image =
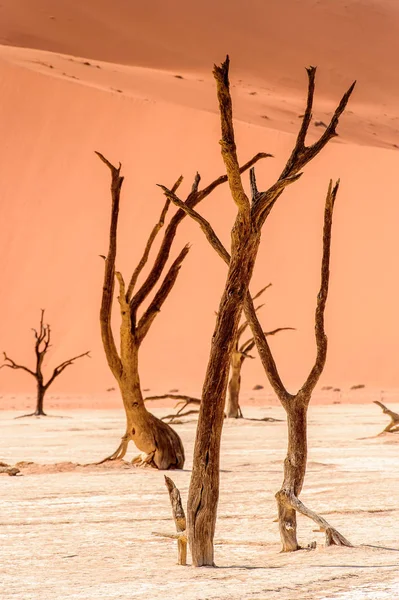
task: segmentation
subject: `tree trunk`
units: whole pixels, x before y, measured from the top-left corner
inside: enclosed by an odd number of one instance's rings
[[[34,415],[37,416],[46,416],[46,415],[43,409],[44,405],[44,398],[46,390],[46,387],[44,386],[39,382],[38,381],[37,388],[37,396],[36,409]]]
[[[224,415],[224,406],[227,388],[230,364],[245,295],[250,282],[260,240],[260,236],[239,215],[232,232],[232,254],[225,289],[220,303],[202,395],[194,451],[192,476],[189,489],[187,519],[188,523],[188,538],[194,566],[214,566],[213,542],[215,530],[219,492],[219,474],[220,444]]]
[[[302,490],[306,470],[307,454],[307,416],[308,402],[301,397],[297,397],[285,406],[287,414],[288,438],[288,445],[287,454],[284,463],[284,478],[282,486],[276,495],[278,510],[279,526],[283,552],[295,551],[300,548],[297,541],[297,534],[296,511],[291,504],[292,498],[297,498]]]
[[[127,420],[127,430],[123,439],[126,449],[129,439],[133,441],[137,448],[145,455],[133,461],[143,465],[147,464],[162,469],[179,469],[183,468],[185,458],[183,444],[177,433],[168,425],[146,410],[141,390],[138,369],[138,349],[131,347],[130,362],[130,368],[126,369],[118,381],[122,396]]]
[[[242,414],[239,403],[239,398],[241,382],[241,370],[244,358],[241,352],[234,352],[232,357],[231,366],[231,374],[228,386],[228,393],[226,405],[226,416],[229,418],[242,418]]]

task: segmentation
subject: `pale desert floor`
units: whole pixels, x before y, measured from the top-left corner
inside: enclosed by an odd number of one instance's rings
[[[318,549],[287,555],[279,554],[279,540],[274,495],[281,481],[286,438],[286,423],[226,422],[223,434],[221,492],[216,538],[216,569],[197,569],[176,566],[175,541],[153,537],[152,532],[173,532],[170,504],[161,473],[151,469],[139,470],[127,465],[77,467],[72,465],[22,468],[23,477],[1,476],[0,521],[1,599],[41,600],[158,599],[204,600],[209,599],[293,599],[392,600],[399,597],[398,493],[398,435],[374,437],[387,423],[387,418],[372,405],[311,406],[309,418],[310,453],[305,488],[301,496],[304,503],[321,514],[355,544],[356,548],[324,548],[324,535],[314,532],[312,522],[299,517],[300,539],[304,546],[316,539]],[[16,411],[0,412],[0,459],[12,464],[24,460],[42,465],[61,462],[88,463],[101,459],[116,447],[124,425],[122,411],[76,411],[66,411],[65,418],[14,420]],[[186,502],[190,475],[195,421],[176,426],[185,444],[187,459],[185,471],[171,473]],[[284,417],[281,407],[256,408],[246,406],[245,415]]]

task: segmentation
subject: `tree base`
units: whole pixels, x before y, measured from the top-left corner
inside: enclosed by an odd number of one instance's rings
[[[114,453],[95,464],[102,464],[108,461],[122,460],[125,456],[127,451],[129,442],[133,441],[141,454],[133,459],[132,464],[139,466],[151,466],[160,470],[179,469],[183,468],[185,459],[184,448],[181,440],[177,433],[168,425],[144,409],[137,419],[129,418],[130,425],[119,446]]]
[[[39,417],[43,416],[44,417],[51,416],[49,415],[48,415],[42,411],[35,411],[35,412],[27,414],[21,415],[14,418],[16,419],[25,418],[34,416]]]
[[[296,532],[297,528],[296,521],[296,511],[311,519],[320,527],[319,531],[325,533],[326,542],[326,546],[330,546],[334,545],[338,546],[353,547],[353,545],[339,532],[328,523],[325,519],[306,507],[294,494],[281,489],[276,495],[279,512],[279,523],[280,533],[283,545],[282,552],[290,552],[302,549],[297,542]]]

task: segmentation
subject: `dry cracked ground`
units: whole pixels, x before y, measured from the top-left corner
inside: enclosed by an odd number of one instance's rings
[[[372,404],[356,405],[311,406],[309,431],[310,445],[308,472],[301,497],[305,504],[321,514],[355,544],[355,548],[324,548],[324,538],[306,518],[299,517],[300,539],[304,546],[315,540],[318,548],[289,555],[279,553],[279,539],[274,494],[281,482],[286,438],[285,421],[274,423],[250,421],[226,422],[223,433],[221,491],[216,540],[216,569],[198,569],[177,566],[175,541],[154,536],[153,532],[174,532],[170,508],[162,473],[149,469],[141,470],[122,463],[108,466],[75,466],[98,461],[115,449],[124,427],[122,411],[66,411],[65,418],[14,419],[15,412],[1,412],[0,460],[12,464],[22,460],[35,463],[21,468],[22,476],[0,476],[0,600],[130,600],[134,598],[152,599],[217,600],[289,600],[393,600],[399,597],[399,544],[398,540],[399,492],[399,435],[392,434],[376,437],[386,424],[386,417]],[[171,474],[186,501],[190,475],[195,421],[175,426],[184,441],[187,457],[185,470]],[[246,408],[248,416],[271,416],[284,419],[282,408]]]

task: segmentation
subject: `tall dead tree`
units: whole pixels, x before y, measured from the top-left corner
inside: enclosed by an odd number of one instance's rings
[[[100,153],[95,152],[111,171],[111,193],[112,203],[108,253],[105,259],[105,269],[100,318],[102,340],[108,364],[120,388],[126,415],[126,431],[117,450],[102,461],[122,459],[126,454],[129,442],[133,441],[142,454],[133,461],[139,465],[150,465],[161,469],[182,468],[184,464],[184,449],[179,436],[170,426],[158,419],[146,409],[142,394],[139,373],[139,352],[141,345],[163,304],[174,286],[182,263],[188,252],[189,248],[185,245],[164,276],[164,271],[178,227],[186,215],[185,211],[179,209],[169,221],[159,248],[152,265],[142,284],[138,288],[138,280],[149,259],[153,245],[158,234],[164,225],[171,201],[167,198],[159,219],[151,231],[142,256],[137,265],[127,286],[121,273],[116,270],[115,266],[117,251],[117,231],[121,190],[124,178],[121,174],[121,163],[117,168]],[[227,175],[221,176],[202,189],[199,188],[200,176],[197,172],[192,188],[185,201],[185,206],[193,208],[219,186],[227,181]],[[120,336],[120,355],[116,347],[111,325],[115,278],[119,285],[119,302],[121,319]],[[242,172],[250,168],[259,160],[269,155],[260,152],[241,168]],[[146,309],[139,317],[138,313],[144,302],[158,284],[158,290]],[[183,178],[179,177],[172,189],[173,193],[177,191]]]
[[[35,351],[36,361],[35,370],[29,368],[25,366],[18,364],[4,352],[4,358],[5,362],[0,368],[6,367],[17,370],[22,370],[34,377],[37,383],[37,391],[36,408],[34,412],[17,418],[36,416],[47,416],[44,410],[44,398],[48,389],[54,381],[67,367],[71,365],[77,360],[85,356],[89,356],[89,351],[67,360],[63,362],[54,369],[52,374],[45,384],[42,368],[46,353],[51,346],[50,342],[51,338],[51,330],[50,325],[44,323],[44,309],[42,309],[39,330],[33,329],[35,337]]]
[[[239,401],[241,384],[241,372],[244,362],[248,358],[254,358],[250,353],[256,344],[253,336],[241,344],[241,338],[247,329],[249,324],[247,320],[245,320],[238,328],[230,365],[230,378],[228,384],[228,390],[226,399],[225,412],[227,418],[243,418],[243,416]],[[295,328],[287,327],[282,327],[270,331],[264,332],[266,336],[272,336],[282,331],[291,330]],[[272,284],[268,284],[265,288],[261,289],[253,298],[254,301],[261,296]],[[254,310],[258,311],[264,305],[260,305]]]
[[[262,228],[275,203],[287,186],[299,179],[303,167],[313,159],[336,134],[336,126],[354,88],[354,83],[345,94],[333,115],[330,123],[318,141],[308,147],[304,144],[311,119],[316,68],[307,69],[309,82],[307,106],[295,146],[278,180],[266,192],[260,192],[257,187],[254,168],[250,171],[251,200],[246,195],[239,170],[234,135],[231,98],[229,87],[229,57],[220,67],[214,66],[214,76],[216,81],[222,132],[221,147],[232,197],[237,207],[237,215],[231,233],[231,254],[227,252],[209,223],[196,211],[184,204],[173,191],[162,186],[167,197],[194,219],[201,227],[210,243],[228,265],[227,280],[220,304],[203,389],[194,452],[193,467],[189,492],[187,518],[189,543],[194,566],[212,566],[214,562],[214,550],[213,543],[216,521],[219,492],[219,474],[220,444],[224,413],[224,402],[228,380],[229,368],[242,309],[251,325],[259,353],[263,352],[262,362],[270,380],[276,378],[270,356],[263,351],[266,338],[257,318],[255,309],[248,290],[259,246]],[[295,402],[289,416],[290,449],[285,468],[293,474],[295,483],[303,481],[306,464],[306,403],[310,397],[313,383],[319,376],[323,361],[319,357],[308,382],[299,395],[307,400]],[[280,510],[279,515],[284,533],[284,549],[297,549],[295,514],[300,505],[295,496],[287,491],[283,498],[290,499],[295,507],[286,512]],[[326,207],[331,215],[337,188],[330,187]],[[322,359],[326,348],[325,332],[320,332],[317,337],[322,341],[318,354]],[[323,315],[326,295],[318,304],[318,315]],[[295,530],[294,535],[286,540],[291,528]],[[294,486],[293,490],[299,494],[300,486]],[[278,506],[285,506],[282,499]],[[298,432],[300,439],[294,438]]]

